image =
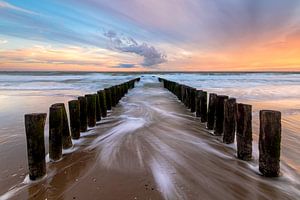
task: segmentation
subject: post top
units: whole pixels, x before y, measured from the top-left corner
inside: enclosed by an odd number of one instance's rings
[[[47,113],[27,113],[29,114],[25,114],[25,117],[29,116],[28,117],[30,116],[33,117],[42,117],[47,116]]]

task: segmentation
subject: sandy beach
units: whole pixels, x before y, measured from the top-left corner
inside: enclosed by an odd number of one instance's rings
[[[146,76],[137,85],[106,118],[98,123],[96,128],[82,134],[81,140],[75,142],[72,152],[65,152],[62,160],[56,163],[49,162],[47,176],[39,182],[20,182],[8,192],[4,192],[0,199],[105,199],[109,200],[128,199],[184,199],[188,200],[205,199],[296,199],[300,198],[299,174],[285,163],[281,163],[282,171],[282,176],[272,179],[262,177],[258,171],[257,157],[249,162],[239,161],[236,157],[235,145],[224,145],[218,137],[213,136],[197,118],[188,110],[152,76]]]

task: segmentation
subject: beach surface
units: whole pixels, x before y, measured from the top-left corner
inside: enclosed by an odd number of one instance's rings
[[[281,163],[282,173],[279,178],[263,178],[258,171],[257,156],[250,162],[239,161],[236,157],[236,145],[226,145],[221,142],[221,138],[213,136],[197,118],[188,110],[169,92],[161,86],[157,79],[149,75],[142,78],[135,88],[128,93],[106,118],[99,122],[95,128],[83,133],[81,139],[76,141],[72,150],[64,152],[63,159],[56,163],[48,162],[47,176],[39,182],[31,182],[26,179],[10,188],[8,192],[0,191],[0,199],[105,199],[109,200],[126,199],[166,199],[170,200],[179,199],[193,200],[200,199],[300,199],[300,175],[285,162]],[[0,181],[1,186],[5,185],[4,181]]]

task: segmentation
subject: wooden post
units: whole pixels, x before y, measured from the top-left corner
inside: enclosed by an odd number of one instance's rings
[[[125,88],[125,94],[129,93],[128,92],[128,88],[129,90],[128,85],[128,83],[126,82],[124,86]]]
[[[193,113],[197,110],[195,108],[196,104],[195,99],[196,101],[196,89],[195,88],[191,88],[190,92],[190,96],[191,100],[190,98],[190,104],[191,112]]]
[[[111,110],[112,109],[111,100],[111,89],[109,88],[105,88],[105,92],[106,100],[107,110]]]
[[[191,89],[188,85],[186,88],[186,100],[185,104],[186,102],[186,106],[189,110],[190,109],[190,105],[191,95]]]
[[[116,106],[116,88],[117,87],[113,86],[109,89],[111,89],[111,106],[114,107]]]
[[[85,96],[87,100],[87,110],[88,126],[90,127],[94,127],[96,124],[96,96],[93,94],[87,94],[89,95],[85,95]]]
[[[85,97],[78,97],[78,98],[80,105],[80,131],[82,132],[86,132],[87,130],[87,101]]]
[[[216,119],[214,133],[215,135],[219,136],[223,134],[223,130],[224,116],[224,102],[227,98],[228,100],[228,96],[220,95],[217,96],[216,111]]]
[[[100,103],[100,105],[102,117],[107,117],[107,111],[106,96],[106,92],[103,90],[102,90],[98,91],[98,92]]]
[[[227,144],[229,144],[233,143],[235,138],[236,124],[236,99],[234,98],[230,98],[227,100],[225,100],[224,109],[224,127],[223,142]]]
[[[46,173],[45,151],[44,138],[44,128],[47,114],[45,113],[34,113],[32,114],[26,114],[25,117],[25,125],[27,144],[28,163],[29,167],[29,176],[30,180],[36,180],[42,178]]]
[[[238,105],[237,103],[237,155],[239,159],[243,160],[248,161],[252,159],[252,106],[250,105],[243,104],[239,103]]]
[[[100,121],[101,119],[101,112],[100,101],[98,93],[96,94],[94,94],[96,99],[96,121]]]
[[[267,110],[260,110],[260,124],[259,147],[259,170],[264,176],[271,177],[275,177],[279,176],[280,170],[280,159],[281,137],[281,112],[277,111]]]
[[[184,103],[185,103],[186,94],[185,91],[185,86],[183,85],[181,85],[181,102]]]
[[[181,97],[182,99],[181,88],[181,84],[178,84],[177,86],[177,90],[178,94],[177,95],[179,96],[177,96],[180,101],[182,101]]]
[[[214,93],[210,93],[209,98],[208,116],[208,120],[207,125],[208,130],[213,130],[215,125],[215,114],[216,106],[217,94]]]
[[[71,129],[71,135],[73,139],[79,139],[80,137],[80,127],[81,123],[80,116],[80,104],[78,100],[72,100],[68,102],[69,108],[70,125]]]
[[[51,105],[54,106],[61,106],[62,108],[63,125],[62,135],[62,139],[63,149],[67,149],[72,147],[72,142],[70,134],[68,119],[67,114],[64,103],[59,103]]]
[[[50,107],[49,112],[49,157],[51,161],[57,161],[61,159],[62,155],[62,141],[63,121],[63,107],[60,105],[55,104]]]
[[[119,84],[117,87],[116,85],[116,104],[118,104],[121,98],[121,89]]]
[[[201,94],[200,98],[201,98],[200,103],[201,109],[200,107],[200,112],[201,122],[203,123],[207,122],[207,93],[206,91],[202,91]]]
[[[196,93],[196,103],[195,101],[196,107],[196,117],[200,117],[201,115],[201,101],[200,103],[201,99],[201,96],[202,90],[197,90]]]

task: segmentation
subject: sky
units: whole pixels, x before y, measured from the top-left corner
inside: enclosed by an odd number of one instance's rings
[[[295,0],[0,0],[0,71],[25,71],[29,70],[46,71],[300,71],[300,0]]]

